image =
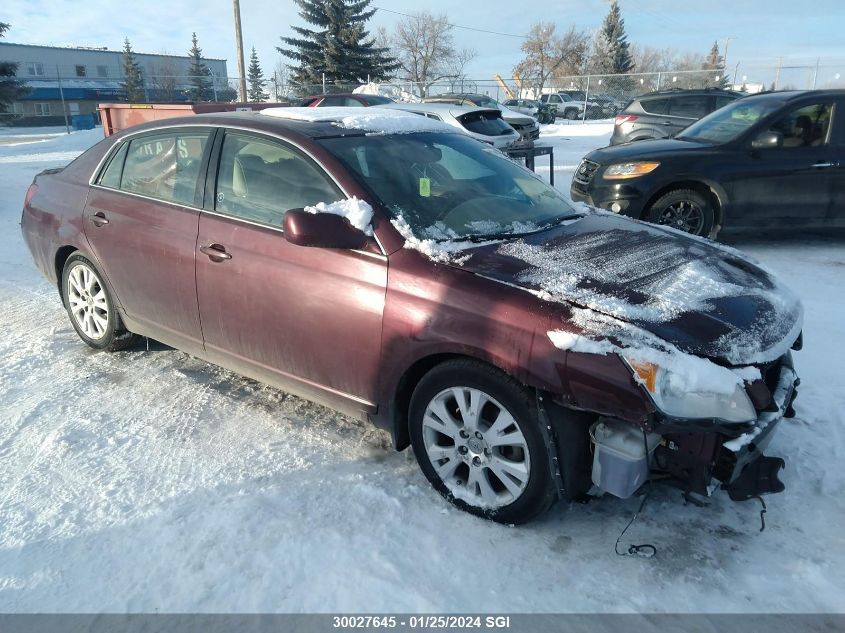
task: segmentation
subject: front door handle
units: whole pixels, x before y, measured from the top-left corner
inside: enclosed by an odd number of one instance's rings
[[[812,165],[810,166],[813,168],[819,169],[830,168],[835,166],[835,164],[831,162],[819,162]]]
[[[199,250],[206,255],[213,261],[218,262],[231,259],[232,255],[226,252],[225,247],[216,243],[212,243],[210,244],[201,246]]]
[[[89,218],[92,223],[97,227],[101,227],[109,223],[109,220],[106,218],[104,213],[100,212],[96,212]]]

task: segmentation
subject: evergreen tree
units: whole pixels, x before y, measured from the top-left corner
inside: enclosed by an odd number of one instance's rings
[[[719,80],[715,83],[718,87],[725,88],[729,85],[727,80],[724,59],[720,54],[718,42],[714,42],[709,54],[702,65],[702,69],[713,71],[719,76]]]
[[[129,102],[137,102],[145,100],[144,84],[141,67],[135,59],[134,53],[128,38],[125,38],[122,60],[123,79],[122,86],[126,94],[126,97]]]
[[[633,57],[629,49],[629,45],[625,31],[624,22],[617,0],[612,0],[609,12],[596,36],[591,64],[591,72],[599,74],[622,74],[631,72],[634,67]]]
[[[16,75],[18,64],[13,62],[0,61],[0,113],[5,112],[9,105],[14,101],[26,94],[29,91],[24,82],[16,79]],[[0,38],[2,38],[9,25],[5,23],[0,23]]]
[[[299,37],[281,37],[282,42],[287,46],[276,48],[283,55],[299,63],[292,68],[294,82],[315,84],[320,83],[324,74],[327,82],[364,82],[368,79],[375,81],[387,79],[400,65],[388,55],[387,49],[376,46],[374,38],[370,36],[364,25],[375,14],[375,9],[367,9],[372,0],[294,0],[300,8],[299,14],[304,21],[317,28],[291,27]]]
[[[202,54],[202,50],[198,45],[198,40],[195,31],[192,35],[192,46],[189,51],[190,63],[188,71],[188,75],[190,86],[188,90],[188,94],[191,101],[210,101],[214,99],[214,92],[211,81],[211,72],[203,60]]]
[[[263,76],[263,72],[260,66],[257,54],[254,46],[251,52],[247,78],[248,86],[248,100],[252,102],[259,102],[268,99],[269,95],[263,90],[267,82]]]

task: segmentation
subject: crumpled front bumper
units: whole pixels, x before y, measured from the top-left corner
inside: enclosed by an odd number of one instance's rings
[[[715,490],[720,487],[728,492],[732,499],[741,500],[781,491],[785,488],[776,476],[785,463],[781,458],[766,457],[764,453],[783,419],[795,415],[792,406],[800,381],[794,368],[790,353],[766,370],[764,375],[765,385],[756,385],[765,388],[770,396],[764,410],[760,410],[754,425],[717,424],[708,429],[700,427],[684,429],[677,425],[657,429],[665,438],[655,453],[655,466],[670,478],[667,482],[690,492],[709,496]]]

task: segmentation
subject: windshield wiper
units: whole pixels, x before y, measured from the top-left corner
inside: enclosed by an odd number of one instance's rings
[[[443,242],[450,241],[454,242],[467,241],[475,243],[494,240],[505,240],[518,238],[546,231],[559,225],[565,221],[584,216],[580,212],[557,217],[553,220],[528,231],[512,232],[478,233],[465,235],[452,238],[446,238],[435,240],[438,242]]]

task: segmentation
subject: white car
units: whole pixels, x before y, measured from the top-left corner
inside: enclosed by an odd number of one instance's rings
[[[498,149],[506,149],[520,140],[520,134],[511,127],[502,117],[501,111],[493,108],[469,107],[443,103],[390,103],[373,107],[407,111],[439,121],[460,129],[465,133]]]

